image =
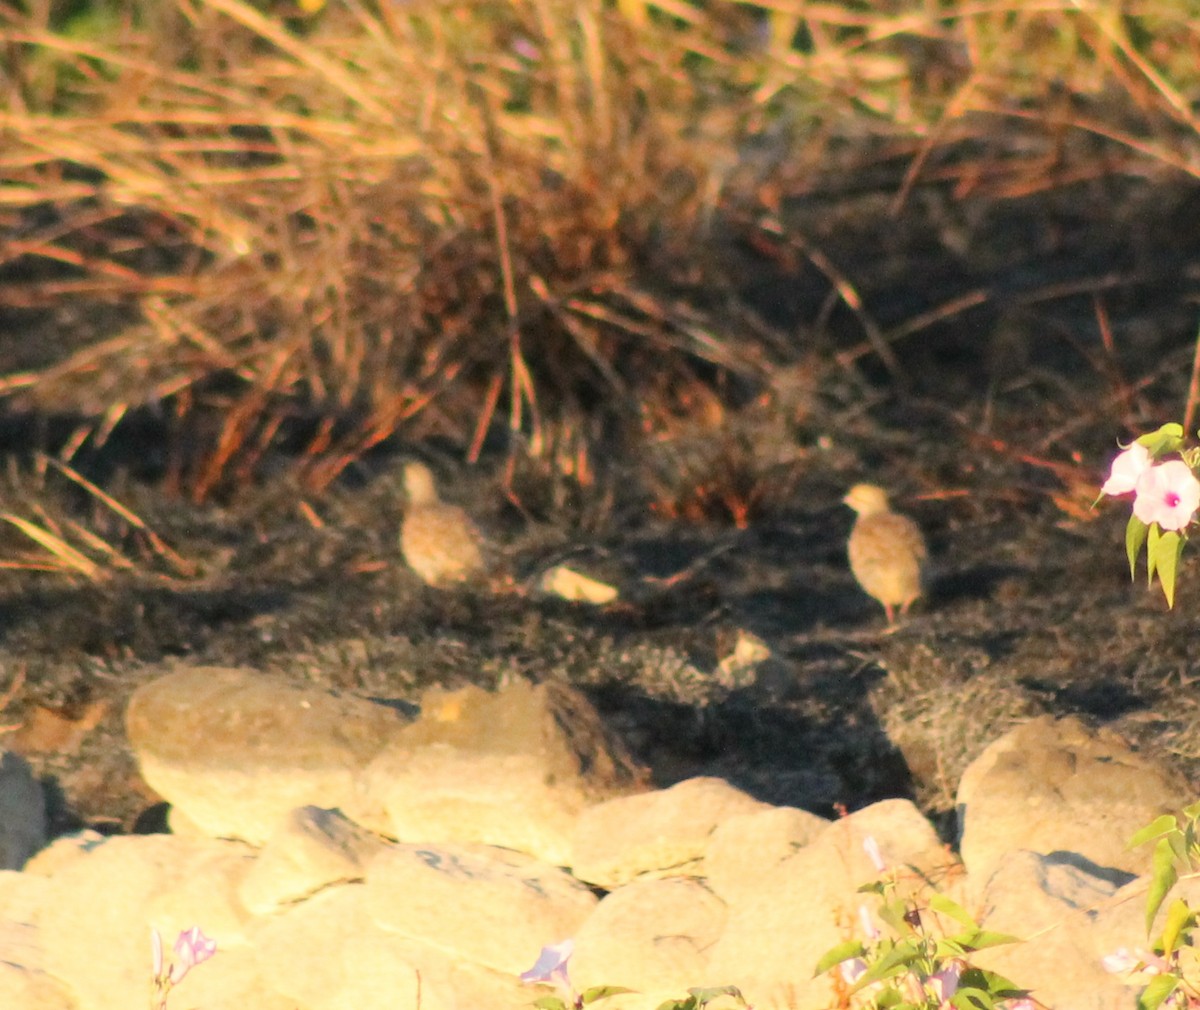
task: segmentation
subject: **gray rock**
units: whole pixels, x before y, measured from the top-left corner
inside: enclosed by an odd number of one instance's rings
[[[704,865],[709,887],[726,902],[733,903],[748,893],[752,893],[777,870],[779,863],[804,847],[829,826],[830,822],[816,815],[791,807],[772,807],[731,817],[718,824],[713,832],[705,852]]]
[[[46,843],[46,817],[44,793],[40,782],[35,778],[30,765],[24,758],[14,752],[0,750],[0,870],[17,870]]]

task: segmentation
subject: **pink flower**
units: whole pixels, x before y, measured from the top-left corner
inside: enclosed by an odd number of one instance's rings
[[[957,991],[959,986],[964,963],[958,960],[952,960],[943,968],[928,977],[926,984],[928,990],[940,1003],[949,1000]]]
[[[1101,495],[1119,495],[1135,491],[1138,480],[1153,462],[1149,452],[1145,446],[1135,442],[1115,458],[1112,464],[1109,476],[1101,489]]]
[[[157,929],[152,928],[152,958],[153,976],[156,981],[161,977],[163,969],[163,949],[161,937]]]
[[[860,957],[856,957],[839,963],[839,970],[843,980],[848,985],[854,985],[867,972],[868,967],[865,961]]]
[[[1163,530],[1174,531],[1182,529],[1190,523],[1200,505],[1200,483],[1187,464],[1180,460],[1173,460],[1154,465],[1143,471],[1136,481],[1133,511],[1137,518],[1148,525],[1156,522]]]
[[[863,848],[878,873],[882,873],[886,872],[887,866],[884,860],[877,842],[873,836],[867,835],[863,842]]]
[[[859,905],[859,915],[860,925],[863,935],[869,940],[873,941],[879,939],[881,934],[875,925],[870,912],[866,905]]]
[[[539,982],[556,984],[565,990],[571,990],[567,967],[568,962],[573,953],[574,947],[574,939],[568,939],[556,944],[543,947],[534,965],[520,975],[520,980],[526,983]]]
[[[174,946],[175,954],[178,960],[172,966],[170,973],[171,984],[178,984],[192,967],[202,963],[212,957],[217,952],[217,945],[215,941],[205,937],[200,928],[195,926],[181,932]]]
[[[1120,974],[1136,972],[1144,972],[1150,976],[1169,972],[1172,968],[1165,959],[1158,955],[1139,948],[1134,950],[1121,946],[1115,951],[1103,957],[1102,962],[1105,971],[1114,974]]]

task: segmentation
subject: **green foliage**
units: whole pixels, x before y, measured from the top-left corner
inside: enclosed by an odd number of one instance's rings
[[[1200,1006],[1200,962],[1197,957],[1195,933],[1198,922],[1197,912],[1182,898],[1177,897],[1167,905],[1161,930],[1152,943],[1152,951],[1128,957],[1135,962],[1132,971],[1154,972],[1137,999],[1138,1010],[1155,1010],[1175,994],[1180,993],[1184,999],[1176,1005],[1191,1007]],[[1154,844],[1145,916],[1147,936],[1151,935],[1156,918],[1182,873],[1190,873],[1200,866],[1200,804],[1191,804],[1178,814],[1163,814],[1134,834],[1129,843],[1129,848]]]
[[[944,1010],[948,1005],[962,1010],[992,1010],[1027,995],[1006,978],[968,963],[969,954],[988,947],[1021,942],[1017,937],[983,929],[967,910],[946,895],[933,891],[920,906],[914,897],[899,898],[894,873],[859,888],[859,893],[874,895],[881,901],[875,913],[894,935],[881,936],[866,922],[872,934],[868,939],[850,939],[827,951],[817,964],[815,975],[846,968],[842,973],[849,986],[849,997],[858,997],[852,1006],[885,1010]]]
[[[727,986],[692,988],[688,990],[688,996],[682,999],[665,1001],[658,1006],[657,1010],[702,1010],[707,1004],[723,997],[730,997],[740,1006],[749,1010],[749,1006],[740,990],[735,985]]]

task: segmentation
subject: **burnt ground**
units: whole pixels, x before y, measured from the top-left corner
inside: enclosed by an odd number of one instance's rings
[[[593,486],[556,501],[562,482],[518,472],[518,509],[501,490],[501,453],[470,469],[447,446],[387,444],[321,497],[299,491],[283,454],[276,472],[221,502],[195,506],[121,460],[160,452],[132,427],[90,464],[110,492],[196,569],[177,573],[136,534],[126,538],[134,567],[98,582],[21,569],[0,573],[0,689],[13,684],[0,741],[28,756],[53,790],[55,830],[87,824],[111,831],[150,829],[161,822],[157,798],[137,778],[120,725],[129,692],[174,662],[245,665],[371,697],[414,700],[426,685],[494,684],[506,676],[561,677],[585,690],[662,786],[697,773],[721,775],[765,799],[824,812],[909,795],[935,818],[948,813],[964,765],[1013,723],[1039,713],[1072,714],[1117,730],[1200,785],[1200,705],[1193,687],[1200,641],[1200,561],[1185,553],[1175,611],[1129,574],[1123,553],[1124,503],[1089,508],[1118,439],[1183,414],[1200,291],[1200,233],[1193,237],[1194,186],[1107,181],[1008,201],[958,202],[931,194],[900,223],[885,214],[886,193],[796,202],[787,219],[853,278],[897,357],[884,366],[848,311],[830,307],[828,283],[804,261],[729,234],[718,237],[741,278],[738,297],[795,352],[767,381],[768,395],[748,396],[723,419],[614,450]],[[502,545],[518,591],[431,591],[405,570],[397,550],[400,462],[415,453],[434,463],[449,498],[469,507]],[[928,532],[937,573],[928,599],[893,633],[851,579],[843,554],[852,514],[839,503],[847,485],[866,478],[885,485]],[[5,508],[33,498],[70,514],[101,537],[119,535],[113,515],[68,483],[14,463],[5,482]],[[557,561],[618,585],[622,599],[606,608],[569,604],[532,590],[538,574]],[[680,507],[689,488],[726,482],[761,492],[743,530],[718,508]],[[762,638],[772,657],[740,680],[713,674],[742,631]],[[976,301],[906,334],[902,324],[975,291]],[[10,448],[24,450],[38,425],[7,417]]]

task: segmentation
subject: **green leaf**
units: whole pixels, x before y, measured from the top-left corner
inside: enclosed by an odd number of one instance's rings
[[[822,975],[838,964],[855,957],[861,957],[866,951],[864,944],[857,939],[839,944],[824,954],[818,962],[813,977]]]
[[[1018,999],[1028,995],[1028,990],[1019,987],[1006,977],[994,972],[970,965],[962,974],[960,981],[961,986],[983,989],[996,998]]]
[[[940,956],[959,956],[992,947],[1021,943],[1022,939],[1012,935],[976,928],[938,941],[937,952]]]
[[[1175,857],[1170,844],[1167,838],[1160,838],[1156,844],[1152,861],[1151,878],[1147,898],[1146,923],[1147,936],[1151,931],[1154,919],[1166,896],[1175,884],[1178,878],[1175,866]]]
[[[540,1010],[568,1010],[567,1004],[561,997],[549,995],[533,1001],[532,1005]]]
[[[902,901],[895,901],[882,906],[878,910],[879,918],[899,935],[911,934],[913,930],[911,925],[906,921],[905,917],[908,912],[908,905]]]
[[[856,984],[855,989],[861,988],[867,984],[887,978],[905,971],[915,961],[923,955],[923,948],[912,941],[902,941],[872,964]]]
[[[1183,445],[1183,426],[1175,422],[1169,422],[1153,432],[1138,437],[1135,442],[1146,447],[1151,456],[1156,458],[1167,453],[1179,451]]]
[[[1175,584],[1178,564],[1185,542],[1184,538],[1178,531],[1168,531],[1162,533],[1149,552],[1152,557],[1169,608],[1173,608]]]
[[[743,1006],[747,1005],[744,996],[739,988],[733,985],[691,988],[687,991],[697,1002],[698,1007],[703,1007],[708,1003],[725,996],[730,996]]]
[[[1155,1010],[1173,993],[1180,983],[1180,979],[1176,976],[1171,974],[1154,976],[1139,996],[1137,1002],[1137,1010]]]
[[[929,900],[929,906],[937,912],[947,915],[972,930],[978,930],[978,925],[975,921],[963,907],[948,897],[940,893],[934,893]]]
[[[995,1000],[990,993],[982,989],[971,987],[960,987],[950,999],[950,1003],[961,1010],[992,1010],[995,1006]]]
[[[1192,911],[1186,902],[1176,897],[1168,907],[1161,939],[1162,952],[1164,957],[1170,957],[1176,948],[1182,931],[1187,927],[1196,923]]]
[[[1137,560],[1147,537],[1148,526],[1135,516],[1131,515],[1126,530],[1126,547],[1132,579],[1136,577]]]
[[[1182,812],[1185,818],[1190,822],[1194,822],[1200,819],[1200,802],[1198,802],[1182,808]]]
[[[1177,825],[1176,817],[1172,814],[1163,814],[1134,834],[1127,844],[1128,849],[1134,848],[1156,839],[1175,829]]]
[[[656,1010],[697,1010],[697,1003],[694,997],[689,997],[682,999],[669,999],[659,1004]]]
[[[625,987],[600,985],[588,989],[582,992],[579,997],[580,1003],[586,1005],[601,999],[623,994],[632,993],[636,991]]]
[[[1147,536],[1147,585],[1152,586],[1158,559],[1157,547],[1162,535],[1162,531],[1158,524],[1154,523],[1149,526]]]

